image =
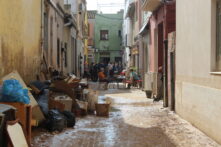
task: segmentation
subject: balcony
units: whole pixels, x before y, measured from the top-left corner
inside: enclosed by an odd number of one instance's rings
[[[158,8],[160,5],[162,0],[141,0],[142,4],[142,10],[147,11],[151,11],[151,12]]]
[[[126,13],[125,18],[129,17],[133,17],[135,10],[135,2],[131,2],[126,9],[126,11],[125,15]]]

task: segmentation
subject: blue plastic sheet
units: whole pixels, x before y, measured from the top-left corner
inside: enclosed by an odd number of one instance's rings
[[[8,80],[5,80],[3,83],[2,89],[1,91],[2,97],[0,97],[0,101],[3,102],[19,102],[23,103],[28,104],[30,103],[30,99],[28,95],[28,89],[23,89],[22,85],[20,84],[18,80],[12,79]]]

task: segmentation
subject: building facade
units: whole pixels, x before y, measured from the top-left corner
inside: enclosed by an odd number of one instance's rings
[[[43,54],[47,68],[52,67],[58,70],[58,71],[65,72],[65,64],[64,60],[65,54],[66,54],[64,49],[63,49],[65,45],[64,40],[64,20],[65,16],[64,7],[64,1],[62,0],[51,0],[47,1],[44,1],[44,11],[43,13],[44,17],[43,21],[44,29],[44,34],[43,38],[44,42],[43,41],[44,46],[43,50]]]
[[[122,42],[123,54],[123,62],[127,67],[126,66],[127,70],[130,66],[132,64],[130,59],[131,55],[131,50],[133,42],[133,33],[132,28],[133,20],[132,22],[134,11],[135,13],[135,4],[134,0],[125,0],[124,16],[123,17],[124,21],[123,22],[123,38]]]
[[[164,99],[164,106],[167,107],[169,102],[168,101],[168,94],[170,90],[171,92],[171,85],[168,85],[169,77],[168,77],[171,73],[171,69],[168,69],[169,65],[172,61],[174,64],[175,60],[170,58],[170,56],[168,56],[168,39],[169,33],[174,32],[176,29],[176,23],[175,19],[176,13],[176,4],[174,0],[166,1],[162,2],[155,0],[144,0],[142,4],[142,7],[143,11],[148,11],[152,12],[151,16],[149,17],[148,24],[147,22],[149,32],[148,51],[148,67],[149,71],[145,78],[151,83],[147,83],[148,90],[150,89],[150,85],[152,85],[151,90],[152,88],[152,96],[157,97],[163,97]],[[174,72],[172,76],[174,80],[175,77]],[[172,86],[174,86],[174,82],[173,81]]]
[[[121,11],[116,14],[96,14],[95,17],[95,47],[96,57],[95,61],[97,62],[101,62],[108,63],[109,61],[113,62],[117,62],[121,61],[122,63],[122,52],[121,48],[122,40],[122,33],[123,15],[123,11]]]
[[[65,55],[64,60],[66,69],[66,73],[75,73],[76,67],[75,69],[76,60],[75,62],[76,57],[75,53],[77,49],[76,46],[77,29],[76,18],[73,14],[72,9],[73,5],[70,4],[72,3],[65,3],[65,11],[64,28],[64,47]]]
[[[221,134],[219,130],[221,126],[219,118],[221,117],[219,112],[221,103],[220,97],[221,95],[221,88],[220,81],[221,83],[220,70],[220,10],[221,6],[220,1],[212,0],[194,0],[196,1],[188,0],[176,0],[177,13],[176,20],[177,25],[176,38],[176,100],[176,112],[182,117],[214,139],[221,144]]]
[[[95,60],[95,37],[94,39],[95,35],[95,16],[97,13],[96,9],[95,11],[89,11],[87,12],[88,16],[88,62],[89,64],[93,62],[94,64]]]

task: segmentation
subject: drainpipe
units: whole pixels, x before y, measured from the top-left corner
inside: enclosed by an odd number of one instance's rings
[[[168,40],[164,40],[164,44],[163,59],[163,105],[164,107],[168,107],[168,103],[167,90],[167,68],[166,70],[167,64],[166,65],[167,61],[167,57],[168,45]]]
[[[43,60],[42,66],[44,66],[44,64],[45,64],[47,72],[49,72],[48,69],[48,65],[46,59],[44,55],[44,0],[41,0],[41,60]]]
[[[43,12],[44,14],[43,9],[43,1],[45,0],[41,0],[41,57],[42,55],[41,60],[45,61],[44,60],[44,56],[43,47],[44,49],[43,45],[45,44],[43,44],[44,40],[44,24],[43,19],[44,21],[43,16]]]

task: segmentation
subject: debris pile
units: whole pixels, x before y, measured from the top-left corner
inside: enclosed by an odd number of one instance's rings
[[[81,117],[85,116],[89,113],[94,114],[98,100],[98,91],[94,90],[88,88],[88,81],[84,79],[77,78],[75,75],[71,74],[67,76],[60,75],[59,72],[53,71],[50,73],[46,74],[42,71],[33,81],[26,84],[25,83],[17,71],[14,71],[1,79],[0,86],[0,124],[2,124],[0,127],[0,140],[5,140],[5,145],[10,141],[10,137],[5,139],[7,135],[8,131],[6,127],[8,123],[15,124],[14,122],[20,123],[26,137],[24,141],[31,145],[31,136],[32,128],[43,128],[51,132],[57,131],[61,131],[68,127],[73,128],[76,122],[76,117]],[[2,108],[9,108],[6,110]]]

